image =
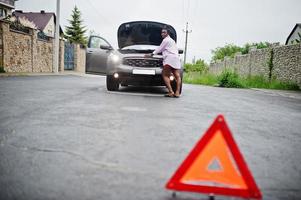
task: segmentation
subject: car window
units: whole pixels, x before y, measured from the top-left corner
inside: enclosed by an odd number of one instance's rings
[[[89,44],[89,48],[100,48],[101,45],[108,46],[110,46],[110,44],[109,44],[103,39],[99,37],[91,37],[90,40]]]

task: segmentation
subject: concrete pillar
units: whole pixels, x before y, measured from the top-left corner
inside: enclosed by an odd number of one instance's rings
[[[298,62],[299,64],[298,65],[299,77],[297,79],[297,83],[300,89],[301,87],[301,42],[299,45],[299,51]]]
[[[37,45],[37,32],[39,31],[31,29],[31,58],[32,68],[32,72],[41,72],[37,69],[39,69],[37,60],[38,58],[37,59],[38,54]]]
[[[239,68],[238,61],[237,62],[238,58],[243,54],[241,52],[237,52],[234,57],[233,67],[235,72],[238,73],[239,72]]]
[[[2,52],[3,50],[2,55],[3,53],[2,57],[3,67],[6,72],[10,71],[8,70],[9,67],[8,62],[9,64],[8,58],[9,60],[7,53],[6,54],[6,49],[10,48],[9,47],[8,43],[5,41],[7,41],[7,37],[9,34],[9,24],[7,23],[2,23],[2,27],[1,25],[2,31]]]
[[[64,40],[60,40],[59,53],[59,70],[60,72],[64,72],[64,51],[65,49],[64,44],[65,44]]]
[[[82,49],[79,44],[75,44],[74,51],[75,51],[74,54],[74,65],[75,71],[83,73],[85,73],[86,57],[86,51],[83,47]]]
[[[3,61],[3,31],[2,27],[3,23],[1,21],[0,23],[0,67],[4,68]]]

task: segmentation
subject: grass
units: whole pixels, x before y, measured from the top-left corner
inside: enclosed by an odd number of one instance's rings
[[[186,72],[185,74],[184,72],[183,82],[185,83],[194,84],[209,85],[211,86],[216,85],[218,84],[218,80],[217,76],[216,76],[212,74],[202,74],[198,72]]]
[[[262,76],[253,76],[244,79],[245,85],[249,88],[262,88],[271,89],[290,90],[300,90],[299,86],[295,83],[289,82],[285,82],[277,80],[274,78],[273,77],[271,81],[265,80],[267,79]]]
[[[262,76],[260,76],[240,77],[237,73],[229,71],[225,71],[220,75],[219,76],[212,74],[208,73],[192,72],[188,72],[184,73],[184,77],[183,79],[184,83],[205,85],[216,86],[231,88],[261,88],[269,89],[292,90],[300,90],[299,86],[295,83],[279,81],[280,80],[273,79],[270,81],[266,78]]]

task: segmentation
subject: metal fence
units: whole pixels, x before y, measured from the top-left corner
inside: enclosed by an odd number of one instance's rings
[[[74,44],[67,42],[65,42],[64,47],[64,69],[67,70],[73,70],[74,68]]]

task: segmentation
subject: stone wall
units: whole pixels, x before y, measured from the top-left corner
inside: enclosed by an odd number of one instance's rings
[[[224,63],[221,61],[219,60],[215,62],[210,64],[210,66],[209,70],[211,73],[219,75],[222,71],[223,68],[224,70]]]
[[[2,28],[3,32],[3,66],[5,71],[8,72],[31,72],[33,68],[32,55],[32,44],[33,46],[32,40],[32,36],[28,34],[11,31],[9,29],[9,25],[7,24],[3,24]]]
[[[249,68],[250,64],[249,62],[250,60],[250,55],[238,55],[234,57],[235,61],[235,65],[234,67],[235,71],[239,74],[246,74],[246,75],[250,74],[250,66]],[[222,71],[220,67],[219,69],[221,71]]]
[[[42,40],[37,37],[37,30],[30,29],[30,33],[25,33],[17,31],[11,30],[10,31],[9,24],[4,21],[0,21],[0,67],[3,67],[6,72],[48,72],[48,73],[53,71],[54,53],[54,42],[52,38],[48,40]],[[80,44],[75,44],[74,53],[74,70],[80,72],[85,73],[86,55],[86,50],[79,45]],[[65,42],[62,40],[60,40],[59,55],[59,71],[64,71],[64,54]]]
[[[10,30],[8,23],[1,21],[0,26],[1,31],[3,40],[2,39],[3,46],[2,44],[3,58],[2,56],[4,70],[7,72],[52,72],[53,60],[53,42],[51,38],[47,41],[38,39],[37,36],[37,30],[31,29],[30,30],[29,34],[17,31]]]
[[[249,75],[262,75],[268,78],[269,72],[269,68],[268,64],[271,56],[271,50],[268,48],[264,49],[252,50],[251,51],[249,54]]]
[[[37,30],[31,29],[29,33],[25,33],[17,31],[11,30],[10,31],[9,24],[4,21],[0,21],[0,67],[4,67],[5,72],[53,72],[54,40],[50,37],[49,40],[42,40],[37,37]],[[64,42],[62,39],[60,42],[60,50],[59,67],[60,71],[64,71]]]
[[[36,43],[36,50],[34,54],[34,63],[33,72],[52,72],[53,64],[53,49],[54,51],[52,40],[51,41],[47,41],[37,40]]]
[[[298,45],[291,45],[279,47],[274,48],[273,70],[272,75],[281,80],[293,82],[297,82],[300,88],[301,86],[301,44],[296,44]]]
[[[243,76],[256,75],[261,75],[268,78],[270,72],[268,64],[271,58],[272,53],[273,51],[273,68],[271,72],[272,76],[273,77],[279,80],[289,82],[296,82],[301,88],[301,44],[294,44],[296,45],[278,46],[274,46],[270,48],[262,49],[252,49],[249,54],[243,55],[237,55],[233,58],[226,58],[222,61],[218,61],[210,64],[209,72],[216,74],[220,74],[224,69],[230,69],[236,71],[239,75]]]

